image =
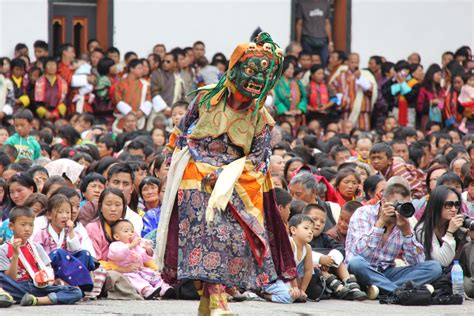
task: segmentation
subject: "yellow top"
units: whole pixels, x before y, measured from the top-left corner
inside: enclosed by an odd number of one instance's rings
[[[224,107],[226,100],[222,98],[216,105],[212,105],[209,109],[205,106],[199,107],[199,120],[189,137],[190,138],[198,139],[210,136],[217,138],[223,134],[227,134],[233,144],[242,148],[245,155],[250,154],[253,138],[264,130],[265,126],[274,126],[275,122],[264,106],[258,111],[257,115],[253,116],[254,105],[245,110],[241,111],[233,109],[229,106]]]

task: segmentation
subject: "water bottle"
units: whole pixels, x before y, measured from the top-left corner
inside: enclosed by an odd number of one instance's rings
[[[452,288],[453,294],[457,294],[462,296],[464,299],[464,295],[463,278],[464,278],[463,273],[462,267],[460,266],[458,261],[454,261],[454,264],[452,268],[451,273]]]

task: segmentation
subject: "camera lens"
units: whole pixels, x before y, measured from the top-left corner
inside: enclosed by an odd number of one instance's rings
[[[463,227],[468,229],[472,231],[474,230],[474,222],[470,217],[466,215],[463,222]]]
[[[395,207],[398,213],[406,218],[408,218],[414,215],[415,211],[415,209],[412,203],[408,202],[404,203],[397,203],[396,202]]]

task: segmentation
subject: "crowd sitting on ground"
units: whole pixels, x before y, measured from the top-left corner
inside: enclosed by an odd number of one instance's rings
[[[431,64],[425,72],[420,55],[416,53],[393,64],[381,56],[371,56],[367,69],[361,69],[359,54],[334,50],[324,62],[319,55],[303,51],[297,42],[287,48],[281,78],[264,104],[278,122],[271,132],[272,155],[268,163],[282,220],[287,226],[299,277],[289,285],[280,280],[257,289],[226,289],[233,300],[256,299],[287,303],[332,297],[349,300],[375,299],[381,294],[392,293],[408,280],[424,285],[430,290],[451,289],[450,271],[454,261],[459,260],[467,278],[472,278],[471,242],[474,238],[474,227],[468,219],[474,217],[474,106],[474,75],[471,49],[465,46],[441,56],[441,65]],[[0,305],[7,306],[14,302],[24,305],[65,304],[100,298],[153,299],[196,299],[192,283],[169,284],[161,276],[153,257],[171,152],[166,146],[171,131],[186,113],[193,90],[217,82],[225,73],[228,61],[222,53],[215,54],[210,63],[205,56],[205,44],[199,41],[191,47],[168,50],[159,43],[145,59],[127,51],[122,61],[120,51],[113,46],[104,51],[97,40],[90,40],[86,51],[77,60],[73,45],[61,44],[55,57],[50,57],[48,44],[42,40],[34,43],[35,62],[30,62],[28,46],[21,44],[16,45],[14,58],[0,57],[0,206],[1,212],[0,245]],[[398,204],[412,201],[415,211],[414,216],[404,217]]]

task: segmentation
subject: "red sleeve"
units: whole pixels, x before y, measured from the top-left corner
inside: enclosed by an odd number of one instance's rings
[[[70,86],[73,74],[72,70],[66,65],[62,63],[59,64],[58,74],[67,82],[68,86]]]
[[[423,111],[424,105],[427,100],[426,89],[423,87],[422,87],[419,92],[419,95],[418,95],[416,108],[417,112],[421,113]]]

